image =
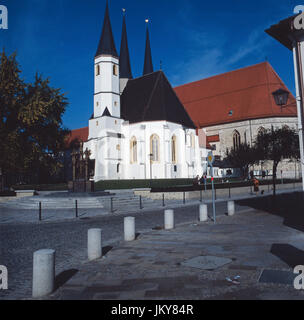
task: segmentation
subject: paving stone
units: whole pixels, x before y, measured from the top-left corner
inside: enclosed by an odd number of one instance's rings
[[[197,268],[205,270],[213,270],[221,267],[227,264],[232,262],[232,259],[214,256],[199,256],[185,261],[180,264],[187,267]]]

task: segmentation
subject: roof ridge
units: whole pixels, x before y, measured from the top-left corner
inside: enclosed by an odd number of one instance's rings
[[[197,80],[190,82],[174,87],[174,89],[179,88],[190,85],[196,83],[202,82],[203,81],[212,79],[218,77],[224,76],[228,74],[242,71],[248,69],[255,68],[264,64],[268,64],[270,65],[268,61],[264,61],[256,64],[244,67],[234,70],[233,70],[218,74],[205,78],[198,80]]]
[[[149,76],[154,73],[158,73],[163,71],[159,70],[158,71],[154,71],[151,73],[146,74],[132,79],[129,79],[129,81],[133,81],[136,80]]]

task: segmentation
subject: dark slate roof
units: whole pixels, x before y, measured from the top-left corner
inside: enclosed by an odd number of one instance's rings
[[[149,31],[147,26],[146,33],[146,41],[145,56],[143,72],[143,75],[150,74],[148,73],[153,73],[153,69],[152,56],[150,42],[149,35]]]
[[[104,19],[103,27],[101,36],[97,51],[95,57],[102,55],[111,55],[117,57],[118,57],[118,55],[116,49],[113,35],[111,25],[109,14],[108,1],[107,1]]]
[[[177,123],[189,128],[195,128],[195,126],[183,105],[178,98],[166,77],[162,71],[158,71],[129,81],[121,97],[121,117],[131,123],[135,123],[151,121],[160,121],[164,120],[170,122]]]
[[[125,16],[123,16],[122,34],[120,52],[120,78],[128,79],[132,79],[133,78],[131,70],[130,60],[128,44],[127,35],[126,25]]]
[[[107,107],[106,107],[102,115],[102,117],[109,116],[107,117],[111,117],[111,115]]]

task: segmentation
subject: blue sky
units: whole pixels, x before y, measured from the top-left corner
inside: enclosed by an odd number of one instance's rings
[[[192,0],[109,0],[110,14],[117,49],[119,52],[122,22],[122,8],[126,8],[128,37],[133,77],[142,75],[145,40],[145,18],[151,18],[150,33],[154,70],[158,69],[162,60],[162,68],[173,86],[179,85],[268,60],[292,92],[294,92],[294,77],[292,56],[291,52],[266,34],[265,29],[292,14],[295,6],[303,3],[291,0],[258,0],[254,1],[242,0],[220,0],[214,1]],[[9,54],[17,50],[17,58],[21,66],[23,79],[32,82],[37,71],[45,77],[49,77],[53,87],[60,88],[65,92],[70,104],[63,118],[65,127],[74,129],[86,126],[93,111],[93,61],[101,32],[106,0],[0,0],[0,4],[8,6],[9,30],[0,30],[0,48],[4,48]]]

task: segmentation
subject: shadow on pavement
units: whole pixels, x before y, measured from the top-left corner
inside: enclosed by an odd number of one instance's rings
[[[113,249],[113,246],[104,246],[106,247],[102,247],[102,256],[106,255],[109,251]]]
[[[293,193],[276,195],[275,197],[271,195],[266,197],[254,198],[235,201],[238,205],[243,206],[251,207],[255,209],[267,212],[271,214],[279,216],[284,219],[283,224],[287,226],[295,229],[300,231],[304,231],[304,192],[295,192]]]
[[[77,269],[70,269],[62,272],[55,277],[55,289],[53,290],[56,290],[63,285],[76,274],[79,270]]]
[[[284,262],[290,267],[291,267],[293,270],[295,266],[304,264],[304,251],[301,250],[291,245],[287,244],[273,244],[270,251],[271,253],[279,258]]]

